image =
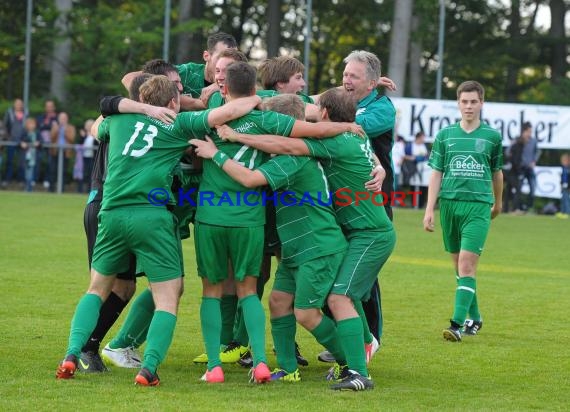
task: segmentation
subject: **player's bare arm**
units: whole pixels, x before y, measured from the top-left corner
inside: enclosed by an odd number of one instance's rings
[[[199,99],[200,99],[204,106],[204,107],[208,107],[208,102],[212,94],[218,91],[219,91],[219,86],[214,83],[202,89],[201,94]]]
[[[492,181],[495,200],[491,212],[491,218],[493,219],[499,215],[501,211],[502,206],[503,180],[503,174],[501,170],[500,170],[493,173]]]
[[[198,99],[194,98],[189,95],[181,95],[180,98],[180,107],[181,111],[197,111],[206,109],[206,105],[202,102],[202,100],[198,98]]]
[[[302,139],[293,139],[272,135],[251,135],[238,133],[226,124],[217,128],[217,133],[222,139],[241,143],[267,153],[299,155],[309,155],[309,149]]]
[[[428,187],[428,198],[426,204],[426,208],[423,221],[424,230],[429,232],[433,232],[435,226],[434,213],[435,207],[440,189],[443,175],[442,172],[433,169],[430,179]]]
[[[251,111],[261,102],[261,98],[256,95],[251,95],[253,96],[244,97],[233,100],[209,112],[208,117],[208,124],[212,127],[222,125],[229,121],[243,116]]]
[[[303,137],[320,138],[332,137],[345,132],[351,132],[364,137],[364,131],[361,126],[357,125],[356,123],[334,122],[327,121],[314,123],[296,120],[294,124],[290,137],[303,138]]]
[[[141,71],[133,71],[135,72],[130,72],[124,75],[122,79],[121,78],[121,82],[126,89],[128,91],[132,82],[135,78],[144,73]]]

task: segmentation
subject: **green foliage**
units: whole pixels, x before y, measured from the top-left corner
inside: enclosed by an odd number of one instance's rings
[[[488,100],[568,104],[567,77],[555,85],[549,80],[554,47],[565,39],[554,37],[544,29],[531,25],[534,8],[540,2],[521,0],[519,30],[511,29],[515,14],[507,2],[485,2],[477,0],[457,0],[447,3],[443,98],[453,99],[456,85],[467,78],[480,79],[486,86]],[[75,0],[69,17],[72,53],[67,84],[69,100],[58,107],[71,113],[73,123],[79,123],[96,112],[99,98],[104,95],[124,93],[120,80],[125,73],[139,68],[147,59],[162,57],[164,0],[135,1],[131,0]],[[381,58],[385,72],[388,66],[390,37],[393,30],[392,24],[395,0],[314,0],[309,82],[310,93],[315,93],[340,84],[344,58],[353,48],[373,51]],[[280,30],[282,50],[304,61],[304,33],[307,14],[306,2],[281,0],[282,19],[279,27],[269,27],[266,20],[267,2],[260,0],[204,0],[204,15],[179,25],[179,2],[172,1],[171,28],[171,50],[176,50],[176,35],[183,32],[208,34],[220,30],[234,34],[240,41],[240,47],[255,63],[270,31]],[[0,108],[22,94],[24,77],[25,17],[27,1],[0,0]],[[61,37],[53,28],[57,16],[53,0],[34,0],[31,60],[30,109],[41,107],[50,90],[53,41]],[[431,0],[414,0],[414,15],[419,16],[419,27],[410,35],[422,43],[423,96],[434,97],[437,64],[438,2]],[[171,51],[171,61],[180,63]],[[562,70],[569,70],[567,61]]]
[[[521,97],[523,101],[530,101],[538,103],[548,104],[554,102],[558,105],[570,105],[570,79],[566,78],[554,84],[542,77],[542,80],[534,87],[522,93]]]
[[[433,235],[421,230],[422,211],[396,209],[395,220],[398,241],[393,255],[381,272],[382,296],[385,324],[382,348],[371,363],[370,372],[377,387],[372,391],[356,394],[331,392],[323,378],[329,366],[315,361],[320,348],[306,331],[298,326],[297,341],[311,365],[301,370],[302,380],[299,384],[272,383],[261,386],[249,384],[246,370],[236,365],[225,366],[227,382],[222,385],[210,385],[199,381],[205,366],[192,364],[191,359],[203,351],[199,321],[201,285],[195,271],[193,239],[183,241],[186,271],[185,284],[174,340],[160,373],[162,381],[158,388],[140,388],[133,385],[135,370],[115,369],[103,375],[80,375],[71,381],[55,381],[55,367],[64,355],[72,312],[89,280],[83,228],[84,196],[3,192],[0,239],[2,302],[0,309],[0,373],[2,379],[1,410],[61,410],[63,405],[73,405],[74,410],[103,411],[141,410],[250,411],[425,410],[566,410],[570,401],[566,386],[570,364],[567,352],[570,330],[566,328],[570,289],[570,272],[564,259],[570,222],[542,216],[500,216],[494,220],[478,272],[479,300],[485,323],[479,337],[466,337],[460,345],[443,342],[441,331],[447,324],[452,306],[455,284],[450,259],[443,250],[439,226]],[[271,367],[275,366],[269,329],[266,346]],[[146,280],[139,279],[138,290],[146,287]],[[267,306],[267,293],[262,302]]]

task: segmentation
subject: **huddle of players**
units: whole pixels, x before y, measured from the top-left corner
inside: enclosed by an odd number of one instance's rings
[[[307,108],[296,95],[283,94],[267,101],[266,107],[272,111],[249,111],[260,102],[255,96],[256,71],[247,63],[237,62],[224,67],[216,65],[219,91],[208,97],[211,88],[201,97],[209,102],[207,111],[180,113],[172,126],[140,115],[108,116],[98,129],[99,137],[109,137],[109,164],[92,267],[103,278],[99,302],[86,305],[90,309],[99,306],[113,286],[111,274],[124,272],[128,265],[129,252],[136,252],[138,270],[147,273],[152,290],[138,296],[118,338],[136,346],[148,339],[145,354],[136,382],[143,385],[158,385],[159,379],[156,370],[170,345],[182,283],[181,252],[175,236],[163,234],[164,239],[155,234],[164,231],[164,218],[171,218],[170,211],[148,206],[147,191],[157,187],[171,188],[166,178],[186,148],[189,135],[201,140],[192,140],[198,155],[204,157],[201,190],[215,193],[214,205],[224,197],[268,184],[276,192],[287,190],[301,196],[307,192],[315,197],[346,187],[362,192],[374,169],[381,173],[383,168],[375,165],[369,140],[354,125],[357,104],[341,89],[332,89],[319,97],[320,107]],[[279,368],[270,373],[265,354],[265,320],[257,289],[264,239],[265,212],[262,207],[236,206],[237,202],[225,200],[220,206],[200,205],[196,212],[194,228],[198,269],[204,287],[200,313],[208,364],[203,379],[208,382],[224,382],[219,350],[222,327],[221,301],[228,272],[233,278],[253,357],[252,380],[259,383],[273,380],[300,381],[295,354],[295,325],[298,320],[337,360],[329,378],[337,380],[332,389],[364,390],[374,387],[366,367],[365,336],[367,328],[359,301],[366,300],[379,271],[394,247],[395,239],[392,225],[384,209],[364,202],[337,210],[322,204],[292,208],[276,203],[277,228],[282,246],[282,254],[270,300],[272,330]],[[140,85],[141,101],[177,111],[184,105],[200,106],[197,98],[191,103],[178,100],[179,85],[164,77],[152,77]],[[141,243],[142,233],[112,251],[100,230],[121,226],[110,222],[128,221],[134,215],[144,216],[143,222],[156,221],[156,226],[145,224],[146,237],[152,227],[154,240]],[[72,377],[83,349],[94,324],[77,333],[77,322],[72,322],[69,350],[58,370],[58,378]],[[141,183],[134,175],[126,189],[118,174],[157,149],[162,149],[162,167],[151,166],[152,175],[166,170],[162,178],[148,177]],[[123,100],[115,99],[104,108],[110,113],[142,109]],[[200,76],[183,64],[178,70],[185,86]],[[305,117],[305,112],[317,113],[325,121],[318,124],[297,120]],[[165,271],[158,261],[174,262],[177,255],[179,267]],[[333,137],[321,140],[257,136],[261,134],[297,137]],[[148,255],[155,252],[159,238],[163,252],[149,261]],[[321,309],[326,302],[335,320],[322,315]],[[80,302],[74,321],[86,316]],[[183,171],[181,180],[194,185],[198,179],[186,179]],[[196,177],[196,169],[189,165],[187,175]],[[107,236],[115,239],[125,234],[118,231]],[[97,293],[92,283],[86,297]],[[267,153],[283,153],[269,161]],[[105,350],[122,347],[112,342]],[[140,299],[145,310],[134,308]],[[165,257],[163,249],[169,249],[172,254]],[[212,126],[229,125],[216,131]],[[167,136],[168,145],[159,144]],[[128,136],[123,130],[135,130]],[[203,139],[208,134],[214,141]],[[169,221],[167,228],[177,224]]]

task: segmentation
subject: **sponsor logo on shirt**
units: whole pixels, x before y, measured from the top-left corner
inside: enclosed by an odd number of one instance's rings
[[[256,127],[256,124],[252,122],[247,122],[242,125],[234,129],[239,133],[248,134],[248,132],[251,128]]]
[[[457,155],[452,158],[450,164],[449,163],[450,172],[453,177],[466,177],[483,178],[485,170],[485,166],[479,163],[470,155],[467,156],[463,155]]]

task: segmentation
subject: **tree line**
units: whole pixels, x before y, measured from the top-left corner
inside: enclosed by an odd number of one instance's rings
[[[60,109],[68,111],[77,123],[96,115],[98,99],[104,95],[125,93],[119,81],[124,73],[138,69],[146,60],[162,57],[165,0],[33,0],[30,93],[30,112],[40,112],[45,98],[55,98]],[[455,88],[463,79],[477,79],[487,87],[487,101],[570,105],[569,34],[564,24],[570,6],[563,0],[521,0],[486,2],[478,0],[445,0],[445,44],[443,58],[442,99],[455,99]],[[382,60],[384,74],[398,80],[400,96],[434,98],[438,63],[439,2],[433,0],[313,0],[308,82],[311,94],[342,83],[342,59],[353,49],[364,49],[376,53]],[[304,61],[305,27],[308,13],[306,1],[282,0],[171,0],[169,60],[174,63],[201,61],[207,35],[217,30],[232,33],[253,63],[267,56],[290,54]],[[2,110],[23,91],[27,1],[0,0],[0,83],[2,87]],[[551,16],[550,27],[543,27],[537,18],[540,9]]]

